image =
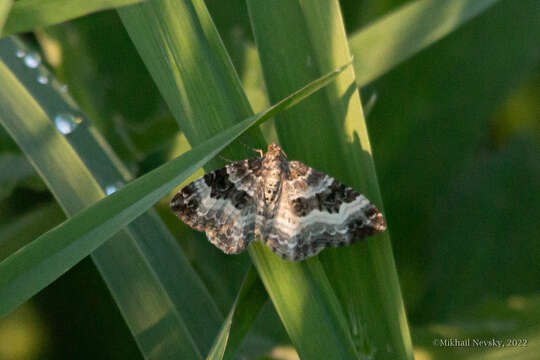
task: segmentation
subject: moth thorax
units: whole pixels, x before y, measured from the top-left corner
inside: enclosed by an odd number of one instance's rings
[[[288,161],[278,153],[271,154],[267,153],[264,158],[262,165],[264,170],[268,175],[276,173],[280,174],[280,173],[288,168]]]
[[[279,172],[270,172],[266,178],[264,184],[264,197],[267,202],[272,202],[277,196],[279,192],[279,188],[281,179]]]

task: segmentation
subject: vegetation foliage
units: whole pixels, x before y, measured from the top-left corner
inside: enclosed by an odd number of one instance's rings
[[[0,358],[202,358],[413,359],[493,356],[498,358],[531,357],[537,352],[540,334],[538,306],[539,256],[536,241],[540,236],[535,215],[540,213],[539,120],[540,9],[534,0],[307,1],[129,0],[72,1],[58,0],[0,1],[0,212]],[[277,140],[288,154],[357,188],[385,210],[390,231],[349,248],[326,250],[319,256],[299,264],[282,261],[258,243],[250,246],[249,254],[226,256],[171,215],[167,205],[175,187],[224,164],[226,160],[255,156],[249,148],[261,148]],[[462,348],[441,346],[437,339],[526,339],[528,346]]]

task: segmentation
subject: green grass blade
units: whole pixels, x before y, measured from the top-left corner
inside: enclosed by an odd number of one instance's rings
[[[155,0],[119,9],[118,13],[133,42],[175,118],[191,144],[198,144],[221,131],[234,125],[240,120],[252,115],[252,111],[246,112],[238,109],[249,109],[249,104],[227,53],[202,1],[178,0]],[[242,142],[254,148],[262,147],[264,140],[259,128],[253,128],[246,137],[242,137]],[[234,153],[247,154],[245,147],[240,144],[234,144],[222,154],[226,158],[232,159]],[[223,161],[216,160],[209,163],[209,167],[223,166]]]
[[[90,253],[121,228],[145,211],[153,204],[219,152],[221,148],[230,142],[234,133],[245,129],[236,127],[234,132],[225,133],[226,137],[221,136],[208,142],[149,174],[129,184],[124,188],[74,216],[60,226],[43,235],[0,264],[1,279],[0,284],[1,303],[0,316],[5,314],[61,275],[72,266]],[[6,77],[6,69],[2,63],[2,81],[13,89],[12,79]],[[7,99],[3,96],[2,107],[8,110],[14,107],[13,99]],[[34,115],[27,112],[19,115]],[[30,134],[31,129],[22,129]],[[13,133],[8,123],[7,128]]]
[[[173,1],[154,1],[119,10],[122,19],[135,45],[179,124],[191,144],[201,143],[219,131],[252,114],[238,79],[212,22],[202,1],[177,0]],[[305,358],[313,359],[324,358],[354,358],[356,354],[340,307],[319,263],[293,264],[279,260],[259,243],[253,243],[249,250],[252,259],[292,340]],[[230,159],[251,157],[242,146],[231,147],[224,156]],[[256,147],[263,142],[258,131],[241,140]],[[349,58],[335,65],[333,69],[348,62]],[[299,89],[304,84],[296,84]]]
[[[219,327],[222,317],[205,288],[171,235],[153,211],[149,211],[138,218],[92,254],[92,258],[110,290],[142,353],[157,358],[171,354],[189,357],[200,357],[198,348],[210,347],[214,334],[207,334],[209,323]],[[128,172],[110,151],[105,142],[65,95],[57,90],[58,84],[43,67],[32,68],[25,66],[25,62],[15,54],[27,52],[11,39],[0,40],[0,57],[17,80],[6,83],[3,101],[8,101],[8,94],[14,96],[12,107],[4,107],[2,122],[9,131],[39,172],[68,215],[72,215],[103,197],[103,190],[112,192],[111,185],[120,186],[131,178]],[[57,114],[73,114],[82,119],[82,123],[67,137],[61,136],[51,122]],[[43,84],[37,81],[38,76],[45,76],[49,83]]]
[[[4,26],[9,13],[12,6],[13,1],[11,0],[3,0],[1,1],[0,2],[0,33],[1,33]]]
[[[349,39],[349,45],[354,56],[354,64],[356,75],[356,81],[359,86],[364,86],[412,56],[450,33],[500,0],[417,0],[402,7],[354,34]]]
[[[347,71],[338,80],[288,113],[276,116],[276,127],[280,140],[290,159],[298,159],[335,177],[365,194],[374,203],[381,208],[382,202],[377,182],[370,145],[353,71]],[[328,277],[348,318],[350,329],[359,352],[365,355],[376,354],[382,358],[412,359],[412,348],[388,233],[387,232],[352,247],[325,250],[319,257],[324,265]],[[315,2],[282,0],[270,3],[248,0],[250,15],[270,98],[275,99],[288,92],[298,84],[315,77],[349,58],[349,49],[337,1],[323,1]]]
[[[233,358],[235,353],[251,326],[268,297],[261,281],[254,268],[250,267],[245,277],[236,299],[217,337],[213,347],[206,359],[213,360],[229,359]]]
[[[249,251],[255,265],[289,336],[301,358],[312,359],[354,359],[358,357],[343,313],[330,283],[320,262],[316,259],[312,259],[299,263],[294,263],[282,260],[274,255],[270,250],[260,243],[251,244]]]
[[[244,120],[217,135],[174,160],[131,182],[121,189],[91,206],[79,212],[59,226],[51,230],[0,263],[0,316],[5,314],[57,278],[75,264],[93,251],[119,230],[147,210],[157,201],[168,193],[176,186],[216,155],[250,127],[269,119],[276,109],[285,110],[295,101],[287,98],[272,107],[267,111]],[[4,125],[13,136],[17,138],[16,132],[31,134],[37,130],[30,128],[17,129],[16,122],[22,126],[29,126],[21,121],[22,117],[31,118],[37,117],[32,111],[39,111],[29,97],[23,111],[17,101],[22,101],[27,95],[20,90],[0,93],[0,104],[6,112],[1,119]],[[292,98],[305,97],[321,88],[338,75],[334,71],[329,79],[327,76],[315,81],[319,86],[307,85],[302,92],[295,93]],[[17,80],[3,62],[0,68],[1,79],[7,88],[18,89]],[[53,134],[42,134],[45,139]]]
[[[91,1],[81,0],[20,0],[14,2],[13,6],[0,37],[3,37],[42,28],[63,22],[95,12],[137,3],[143,0],[95,0]]]

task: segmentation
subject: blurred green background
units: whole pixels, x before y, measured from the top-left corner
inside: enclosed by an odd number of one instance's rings
[[[540,5],[534,1],[502,0],[483,14],[365,87],[361,90],[364,102],[374,99],[367,122],[417,359],[471,357],[485,352],[494,358],[525,358],[540,353],[540,223]],[[185,141],[129,39],[115,11],[99,13],[23,36],[29,45],[41,50],[45,61],[68,87],[80,106],[132,171],[139,175],[163,163],[185,148]],[[140,359],[138,349],[91,260],[86,260],[0,322],[0,359]],[[0,129],[0,260],[15,250],[1,246],[11,238],[26,243],[65,219],[52,196],[4,130]],[[256,110],[265,105],[259,71],[254,69],[253,43],[245,1],[206,0],[207,5]],[[156,207],[175,234],[184,233],[181,245],[225,313],[229,310],[242,277],[246,256],[240,256],[221,286],[209,279],[225,270],[205,268],[205,257],[219,258],[223,256],[199,235],[193,235],[169,213],[166,199]],[[288,339],[270,303],[266,305],[244,345],[244,354],[260,353],[275,358],[294,358],[287,349]],[[341,0],[341,6],[349,35],[405,2],[393,0]],[[527,349],[464,349],[433,346],[434,338],[490,337],[528,339]],[[206,263],[224,264],[213,260]]]

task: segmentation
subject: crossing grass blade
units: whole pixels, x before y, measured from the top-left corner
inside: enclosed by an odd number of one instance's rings
[[[119,14],[135,45],[184,133],[191,144],[200,144],[215,134],[241,119],[253,115],[243,90],[203,1],[174,0],[168,1],[156,0],[121,9]],[[357,357],[343,313],[319,262],[306,262],[298,265],[282,261],[257,242],[250,246],[249,253],[290,337],[302,357],[312,359],[342,358],[347,359]],[[255,129],[240,140],[251,146],[260,148],[264,142],[259,130]],[[224,156],[230,159],[252,157],[243,146],[230,147]],[[334,69],[350,61],[347,57],[339,64],[335,64]],[[296,84],[299,89],[304,84]]]
[[[354,73],[351,69],[330,86],[286,114],[278,114],[275,123],[280,142],[290,158],[298,159],[333,176],[363,193],[382,210],[382,202],[372,158],[370,144],[355,81]],[[367,357],[375,353],[382,358],[412,359],[412,347],[388,232],[385,232],[362,243],[348,248],[326,250],[318,257],[324,265],[330,283],[337,293],[340,305],[347,315],[348,327],[359,353]],[[249,12],[270,98],[275,99],[287,93],[298,84],[314,77],[350,57],[349,48],[342,21],[338,2],[333,0],[312,2],[302,0],[265,2],[248,0]]]
[[[430,45],[439,40],[499,1],[500,0],[418,0],[409,3],[351,35],[349,39],[349,45],[355,57],[354,64],[356,75],[356,81],[359,86],[364,86]]]
[[[309,84],[302,89],[261,113],[248,118],[215,136],[181,156],[169,162],[128,184],[121,189],[91,206],[79,212],[65,222],[41,236],[0,263],[0,316],[4,315],[57,278],[83,258],[92,252],[118,231],[143,213],[185,179],[205,164],[250,127],[266,121],[278,111],[287,109],[299,100],[308,96],[333,80],[339,74],[335,71]],[[30,119],[42,118],[46,116],[38,106],[34,99],[19,86],[16,78],[4,63],[0,63],[0,74],[2,81],[10,91],[0,92],[0,104],[7,113],[0,118],[12,136],[33,134],[42,130],[42,142],[32,143],[27,138],[25,143],[30,147],[51,146],[47,142],[49,136],[62,143],[65,138],[57,138],[53,128],[47,129],[35,129]],[[21,106],[22,100],[26,101],[25,106]],[[78,186],[72,183],[65,186]]]
[[[261,281],[254,268],[250,267],[245,277],[236,299],[217,337],[214,345],[206,359],[210,360],[233,359],[235,353],[251,326],[268,297]]]
[[[18,0],[13,3],[13,6],[5,25],[3,29],[0,33],[0,37],[9,36],[15,34],[38,29],[63,22],[95,12],[133,4],[143,0],[95,0],[91,1],[79,0]],[[4,7],[9,5],[10,1],[2,1]]]

